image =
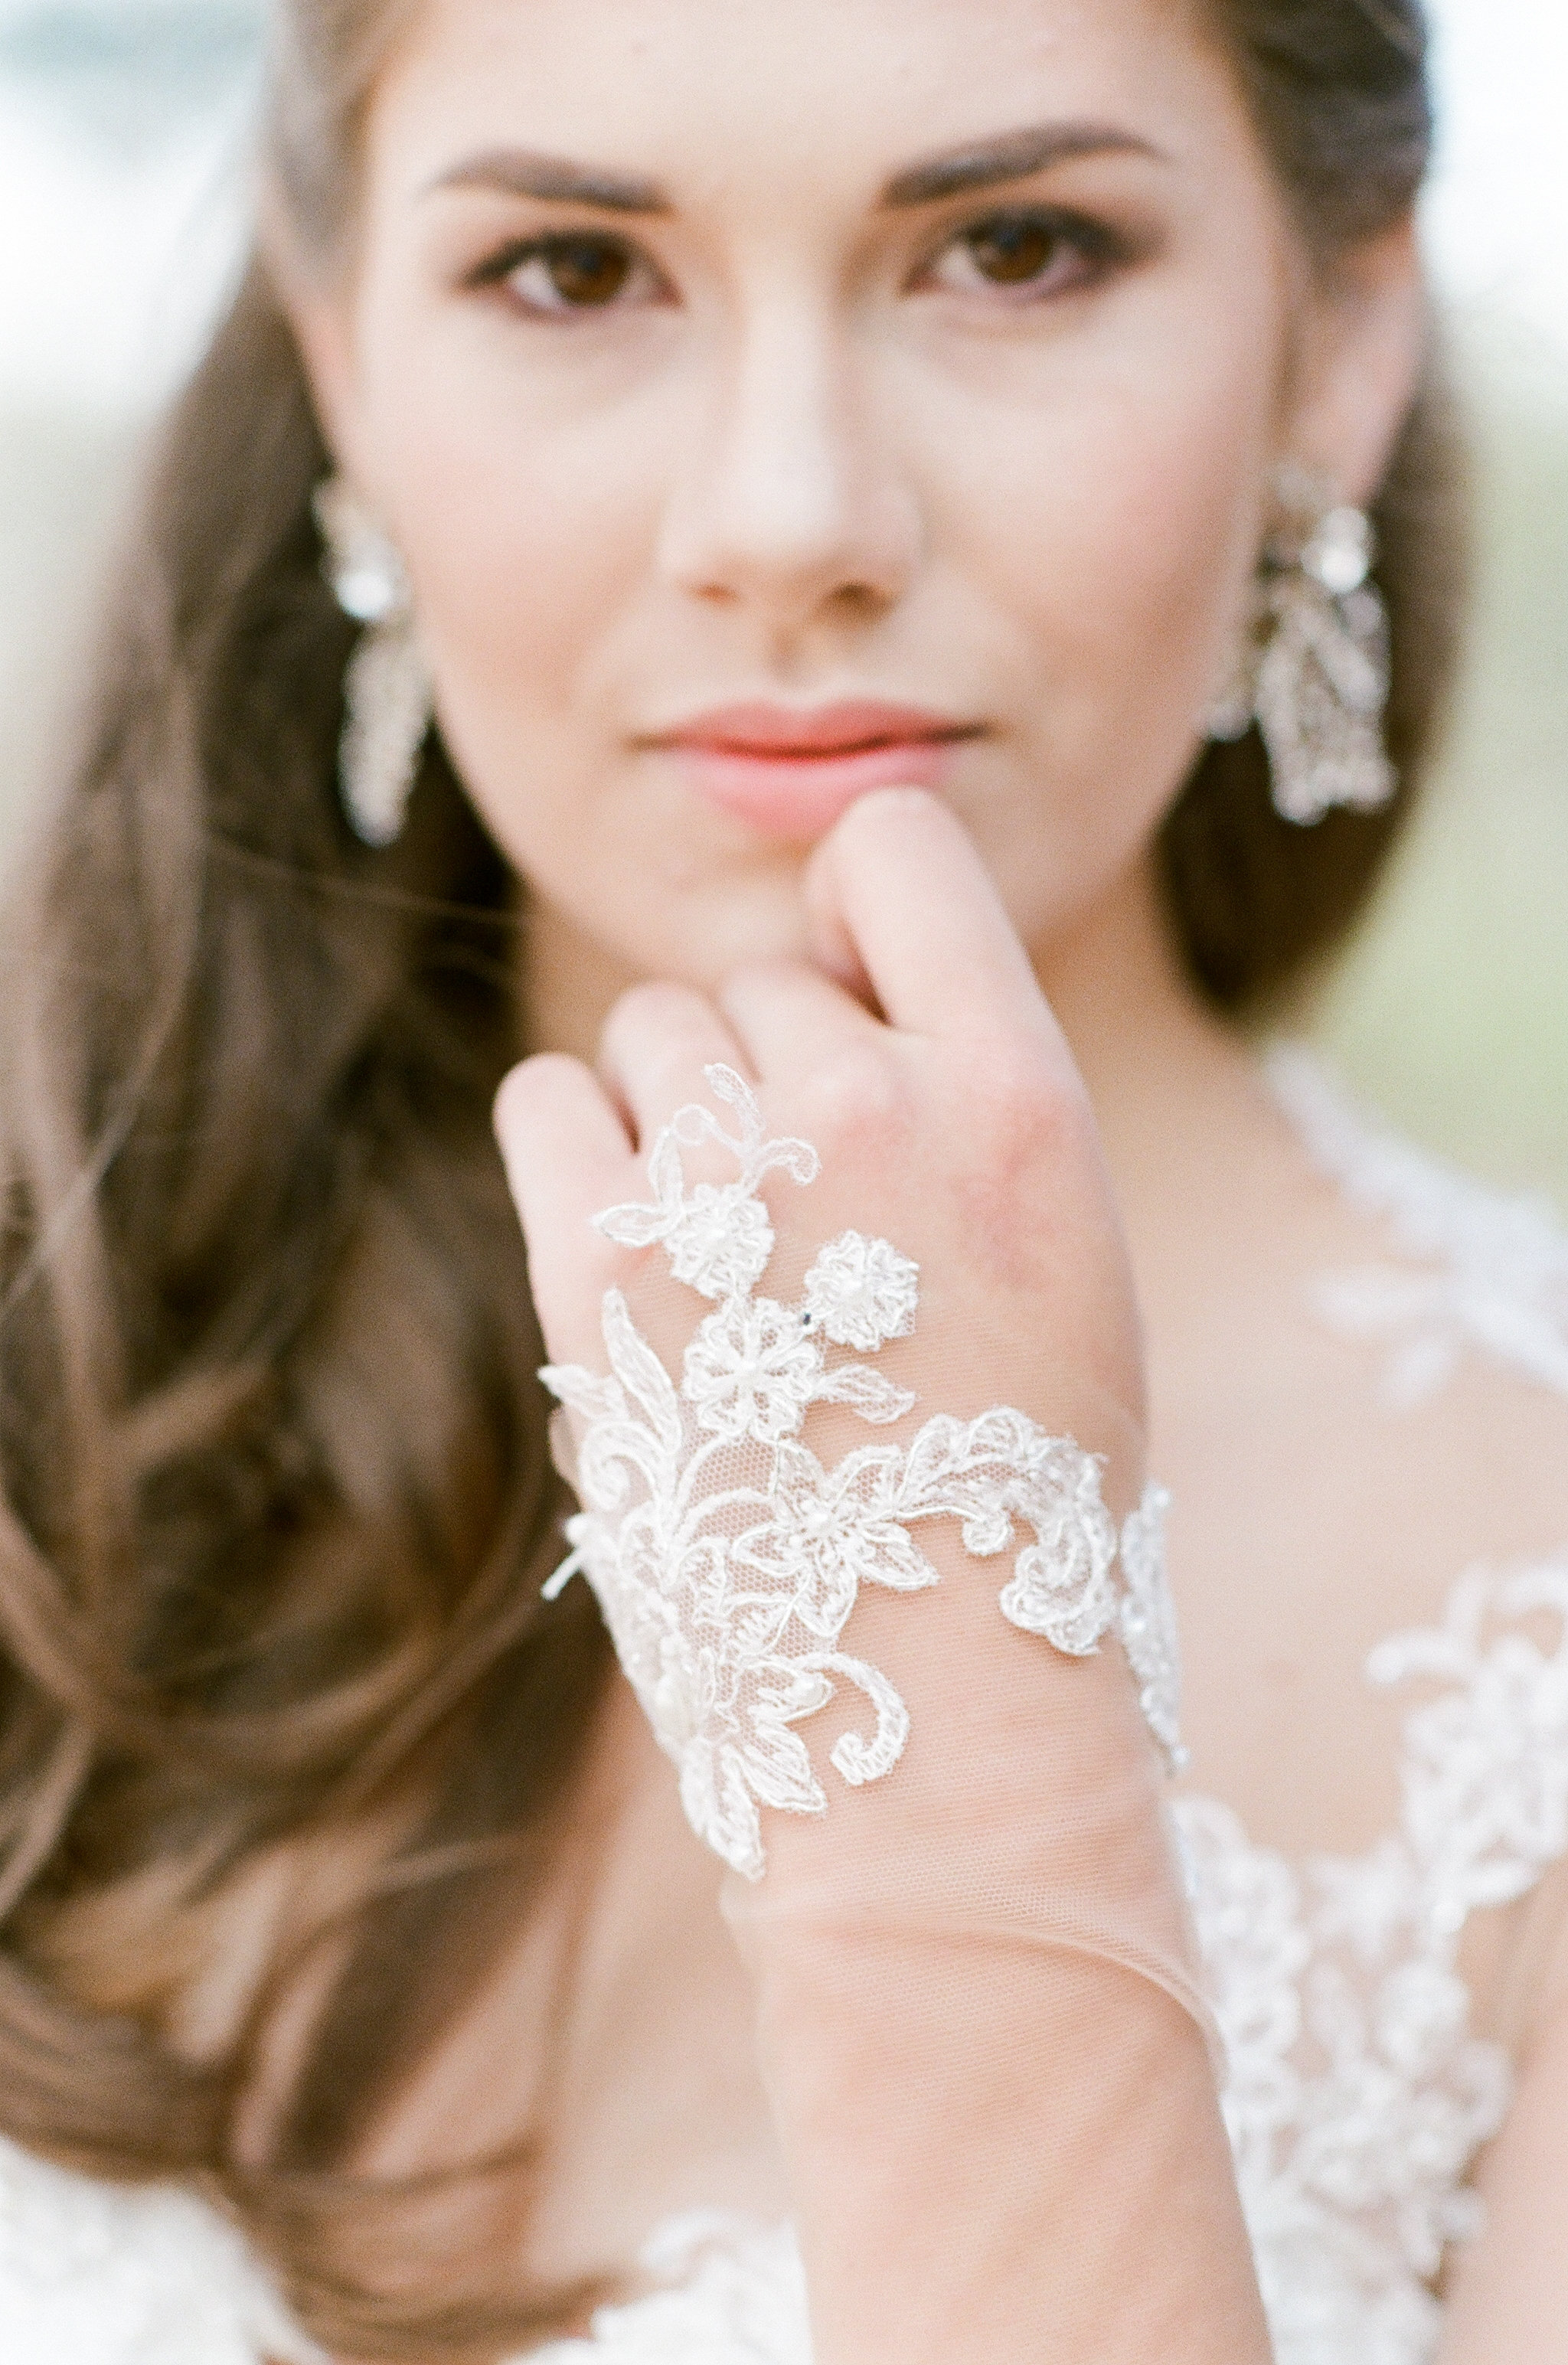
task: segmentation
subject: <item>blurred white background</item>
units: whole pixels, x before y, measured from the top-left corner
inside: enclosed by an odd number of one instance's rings
[[[1568,1205],[1568,8],[1563,0],[1432,0],[1442,134],[1425,230],[1471,412],[1481,508],[1482,560],[1474,646],[1443,770],[1376,918],[1304,1015],[1357,1080],[1413,1129],[1499,1178],[1548,1185]],[[101,549],[123,495],[139,433],[192,360],[241,248],[247,207],[246,129],[254,94],[258,0],[0,0],[0,849],[17,835],[45,776]]]

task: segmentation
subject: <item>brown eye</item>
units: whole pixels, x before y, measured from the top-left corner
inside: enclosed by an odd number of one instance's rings
[[[997,286],[1017,286],[1038,280],[1058,256],[1063,242],[1057,229],[1036,217],[1002,217],[969,232],[965,241],[978,274]]]
[[[631,272],[631,258],[624,248],[609,241],[577,239],[557,242],[543,251],[539,258],[548,274],[553,287],[562,301],[571,306],[591,307],[610,303],[623,292]]]
[[[656,297],[663,291],[657,275],[636,251],[619,240],[583,234],[554,236],[510,252],[478,275],[477,285],[501,283],[528,312],[557,316],[606,310]]]
[[[1118,242],[1114,231],[1087,219],[1047,208],[989,216],[953,237],[931,268],[929,278],[943,288],[958,293],[1045,297],[1085,284],[1099,275],[1117,259]]]

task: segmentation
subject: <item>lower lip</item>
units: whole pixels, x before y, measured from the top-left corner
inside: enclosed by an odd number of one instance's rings
[[[954,741],[924,739],[888,743],[835,754],[744,753],[734,749],[683,745],[676,749],[690,784],[707,800],[769,836],[808,842],[826,833],[857,799],[878,789],[899,786],[938,790],[948,773],[955,749]]]

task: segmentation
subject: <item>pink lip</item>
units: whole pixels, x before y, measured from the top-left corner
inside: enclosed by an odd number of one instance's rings
[[[806,843],[824,834],[856,799],[881,786],[917,786],[935,790],[944,783],[956,746],[979,735],[978,726],[955,723],[928,710],[870,701],[856,701],[806,710],[757,702],[709,711],[644,743],[679,757],[687,781],[703,797],[767,835]]]

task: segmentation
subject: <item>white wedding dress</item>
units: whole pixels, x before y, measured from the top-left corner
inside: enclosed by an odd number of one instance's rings
[[[1278,2365],[1421,2365],[1435,2347],[1439,2313],[1430,2285],[1445,2247],[1475,2228],[1468,2169],[1507,2111],[1511,2065],[1500,2046],[1475,2034],[1457,1962],[1469,1915],[1523,1897],[1568,1847],[1568,1539],[1561,1554],[1529,1565],[1460,1573],[1440,1626],[1393,1637],[1372,1653],[1367,1678],[1383,1687],[1422,1679],[1404,1730],[1399,1824],[1364,1856],[1294,1862],[1251,1843],[1238,1818],[1219,1801],[1187,1796],[1175,1807],[1209,1991],[1226,2059],[1225,2113]],[[1339,1329],[1385,1346],[1387,1392],[1413,1404],[1475,1353],[1568,1397],[1568,1239],[1540,1205],[1486,1192],[1356,1116],[1305,1054],[1287,1049],[1271,1062],[1275,1087],[1317,1164],[1384,1233],[1386,1261],[1321,1280],[1317,1310]],[[0,2365],[316,2365],[317,2357],[233,2231],[196,2199],[173,2191],[119,2191],[45,2164],[0,2139]],[[749,2225],[714,2210],[662,2227],[646,2250],[647,2293],[599,2313],[591,2336],[534,2352],[543,2365],[811,2365],[804,2280],[790,2228]]]

